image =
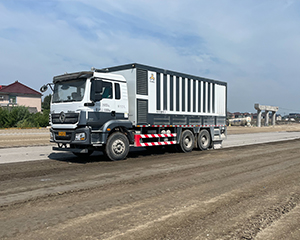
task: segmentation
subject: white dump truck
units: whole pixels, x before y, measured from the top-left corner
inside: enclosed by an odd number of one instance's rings
[[[50,110],[50,141],[58,144],[53,150],[69,151],[78,156],[88,156],[95,151],[102,151],[112,160],[120,160],[125,159],[131,146],[138,147],[174,146],[174,148],[183,152],[190,152],[195,148],[206,150],[226,139],[227,83],[135,63],[125,65],[87,71],[63,74],[53,78],[53,82],[40,87],[42,92],[46,91],[49,85],[53,91]]]

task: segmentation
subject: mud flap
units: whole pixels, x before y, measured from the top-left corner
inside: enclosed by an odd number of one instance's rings
[[[213,144],[213,149],[221,149],[222,147],[222,141],[214,141]]]

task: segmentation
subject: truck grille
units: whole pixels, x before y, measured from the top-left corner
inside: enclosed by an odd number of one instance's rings
[[[51,114],[51,119],[53,124],[74,124],[78,122],[79,114],[77,113],[62,113],[64,112],[56,114]]]

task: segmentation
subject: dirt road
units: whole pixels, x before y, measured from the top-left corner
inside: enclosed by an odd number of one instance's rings
[[[231,148],[203,152],[197,151],[188,154],[178,153],[154,154],[147,152],[131,153],[127,160],[117,162],[101,161],[96,157],[92,157],[86,161],[74,158],[67,161],[59,161],[49,160],[33,162],[4,164],[0,167],[0,239],[300,239],[300,155],[299,140],[290,141]]]
[[[27,146],[34,146],[49,145],[50,136],[49,129],[45,128],[40,128],[42,129],[0,129],[0,148],[14,147]]]

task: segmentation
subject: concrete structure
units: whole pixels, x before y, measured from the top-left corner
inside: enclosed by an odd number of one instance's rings
[[[15,106],[26,106],[32,112],[40,112],[41,110],[41,100],[42,94],[39,92],[17,81],[7,86],[0,85],[0,107]]]
[[[261,127],[261,115],[263,110],[264,110],[266,115],[265,118],[265,126],[268,126],[269,124],[269,113],[271,110],[272,114],[272,125],[275,125],[276,116],[276,112],[277,112],[279,108],[278,107],[262,105],[258,104],[255,104],[254,107],[257,111],[257,126],[260,127]]]

